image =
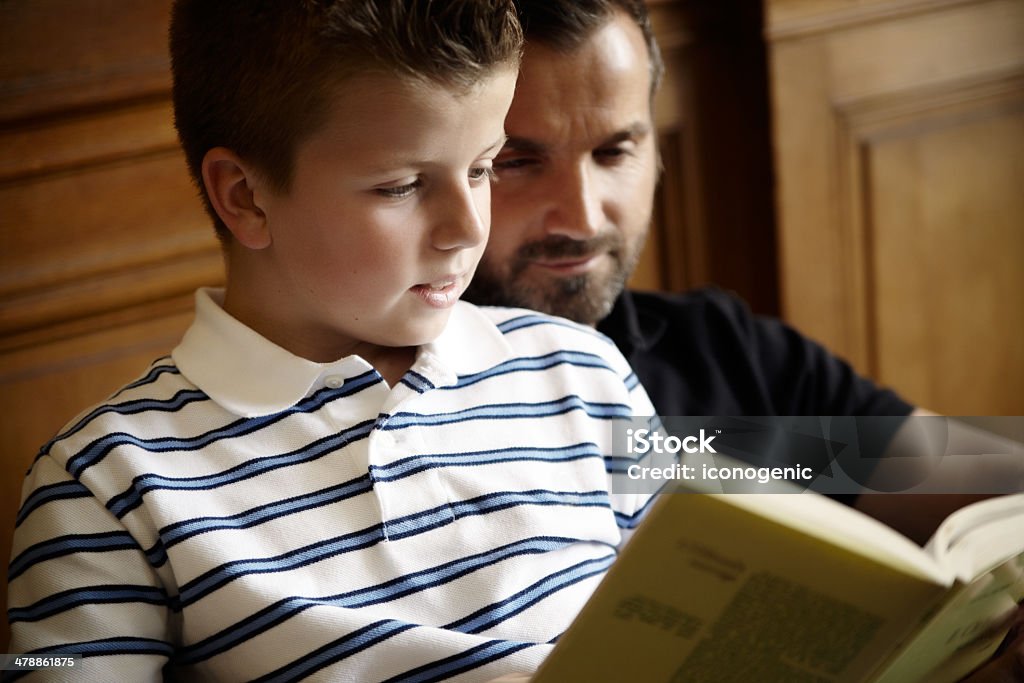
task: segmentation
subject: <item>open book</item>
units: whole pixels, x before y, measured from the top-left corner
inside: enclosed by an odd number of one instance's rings
[[[532,683],[555,683],[574,680],[692,683],[742,681],[765,683],[870,681],[893,683],[956,681],[991,655],[1006,632],[1005,618],[1024,595],[1024,494],[988,499],[962,509],[947,518],[924,549],[865,515],[817,494],[716,494],[670,493],[662,495],[582,611],[560,640]]]

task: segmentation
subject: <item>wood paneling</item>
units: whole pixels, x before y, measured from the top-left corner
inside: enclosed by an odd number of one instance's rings
[[[1024,171],[1024,98],[1018,98],[1018,110],[999,117],[985,107],[974,120],[959,118],[907,134],[877,141],[865,149],[866,188],[872,211],[869,237],[874,296],[867,302],[872,327],[870,355],[877,372],[910,395],[935,406],[962,407],[958,412],[989,415],[1018,414],[1022,408],[1020,395],[1024,379]]]
[[[87,316],[177,294],[216,277],[219,261],[209,228],[198,211],[192,187],[183,171],[183,161],[177,152],[160,152],[113,163],[98,162],[0,187],[0,203],[5,209],[0,222],[0,334],[10,335],[74,318]]]
[[[7,557],[23,475],[41,445],[76,414],[142,372],[152,360],[169,352],[191,319],[191,292],[200,284],[215,284],[223,279],[219,249],[186,172],[171,122],[166,37],[169,1],[165,0],[12,0],[0,4],[0,441],[0,521],[0,553]],[[0,645],[7,642],[6,620],[0,626]],[[6,580],[0,598],[6,605]]]
[[[639,288],[679,291],[711,282],[740,294],[757,313],[775,314],[778,308],[767,73],[761,5],[743,0],[721,0],[717,2],[649,2],[668,73],[655,104],[664,172],[658,191],[654,224],[645,257],[632,284]]]
[[[896,0],[855,3],[770,0],[769,25],[779,215],[780,275],[784,316],[917,404],[950,414],[1023,413],[1024,340],[1024,207],[1022,203],[1024,132],[1024,1],[959,2]]]
[[[92,107],[167,92],[170,83],[166,45],[170,0],[5,0],[0,6],[0,120],[7,121],[53,113],[58,116],[74,108]]]
[[[653,290],[681,290],[704,278],[703,260],[703,228],[700,212],[693,200],[695,193],[692,180],[697,177],[692,140],[695,133],[691,108],[693,77],[687,57],[695,39],[692,19],[678,3],[665,2],[652,5],[652,20],[667,72],[654,101],[654,118],[659,137],[659,152],[664,170],[657,191],[655,210],[649,237],[630,283],[633,288]]]

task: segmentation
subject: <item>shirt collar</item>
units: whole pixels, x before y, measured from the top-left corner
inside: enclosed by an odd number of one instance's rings
[[[429,357],[437,359],[455,373],[444,384],[454,384],[458,376],[473,374],[489,369],[513,357],[513,349],[491,318],[474,305],[460,300],[454,308],[444,331],[433,341],[421,347],[414,369],[420,365],[422,359]]]
[[[222,289],[204,288],[196,291],[195,320],[171,355],[182,374],[220,405],[231,412],[244,417],[256,417],[278,413],[293,406],[331,375],[351,377],[373,369],[363,358],[353,355],[331,363],[319,363],[297,356],[268,340],[224,311],[222,307],[224,293]],[[412,369],[437,387],[456,384],[459,376],[482,371],[512,356],[512,351],[504,337],[492,322],[474,306],[459,301],[454,308],[446,328],[436,340],[420,347]]]

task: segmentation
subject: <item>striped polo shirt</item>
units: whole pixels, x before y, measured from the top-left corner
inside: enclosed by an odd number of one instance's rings
[[[612,422],[654,411],[627,363],[608,340],[589,328],[525,310],[479,308],[459,302],[443,335],[419,349],[413,366],[394,387],[357,355],[331,363],[308,362],[276,346],[222,311],[220,290],[198,292],[195,321],[175,351],[103,404],[81,415],[43,448],[27,475],[9,572],[13,653],[83,653],[76,669],[40,672],[49,680],[157,681],[168,661],[180,680],[480,681],[535,669],[579,610],[615,557],[625,529],[635,525],[650,497],[611,494],[609,480]]]

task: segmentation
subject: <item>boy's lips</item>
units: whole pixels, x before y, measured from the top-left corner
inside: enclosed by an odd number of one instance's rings
[[[414,285],[410,290],[431,306],[437,308],[447,308],[453,306],[463,292],[465,279],[463,273],[454,275],[446,275],[430,282]]]

